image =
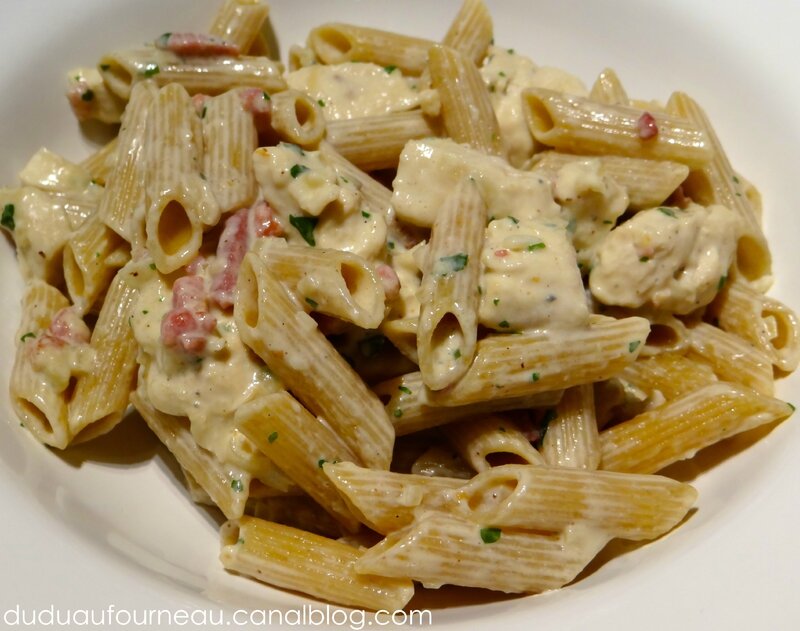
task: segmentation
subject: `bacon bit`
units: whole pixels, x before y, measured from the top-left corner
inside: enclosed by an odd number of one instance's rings
[[[498,257],[502,258],[508,256],[510,250],[503,248],[495,251],[494,254],[497,258]]]
[[[169,348],[179,349],[191,355],[198,355],[205,349],[208,337],[216,324],[216,319],[208,313],[207,300],[203,278],[196,275],[188,275],[177,279],[173,285],[172,308],[164,317],[161,324],[161,335],[163,343]]]
[[[66,92],[66,96],[72,110],[78,121],[82,122],[90,119],[94,109],[94,95],[86,81],[81,79]],[[92,96],[87,98],[87,94]]]
[[[379,264],[376,268],[376,273],[382,285],[385,295],[387,301],[392,301],[398,297],[400,290],[400,281],[394,269],[390,266],[386,264]]]
[[[47,330],[31,344],[26,345],[26,349],[33,355],[37,354],[42,348],[53,347],[61,348],[68,345],[82,345],[90,343],[91,332],[76,310],[74,306],[61,308],[53,317]]]
[[[682,185],[680,185],[668,199],[665,205],[670,206],[674,206],[685,210],[692,202],[692,198],[686,195]]]
[[[166,33],[155,40],[156,48],[170,51],[180,56],[199,56],[203,57],[214,56],[227,56],[238,57],[241,53],[239,45],[208,34],[186,33]]]
[[[256,88],[247,88],[240,91],[240,98],[244,109],[252,114],[255,126],[259,133],[267,133],[271,128],[271,101],[263,90]]]
[[[212,98],[208,95],[199,93],[192,96],[192,104],[198,116],[204,119],[205,115],[205,111],[208,101]]]
[[[649,112],[644,112],[639,119],[637,123],[638,136],[644,140],[648,140],[657,136],[659,132],[656,120]]]
[[[211,290],[212,300],[223,309],[234,305],[234,291],[241,263],[251,244],[254,239],[267,236],[283,236],[283,230],[278,221],[274,210],[265,201],[258,201],[252,208],[239,210],[227,219],[220,238],[216,256],[224,261],[224,268],[212,279]]]

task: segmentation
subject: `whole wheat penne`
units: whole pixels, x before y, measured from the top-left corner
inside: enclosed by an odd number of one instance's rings
[[[131,394],[131,402],[152,431],[174,456],[184,470],[188,472],[205,491],[227,518],[234,519],[242,515],[248,498],[251,475],[229,464],[221,462],[210,452],[199,446],[192,436],[188,419],[165,414],[157,410],[137,390]]]
[[[262,397],[250,402],[236,412],[236,422],[241,431],[253,441],[257,447],[289,477],[350,532],[356,532],[360,526],[322,471],[322,466],[325,462],[338,460],[357,461],[358,459],[342,440],[326,424],[309,413],[290,395],[284,391]]]
[[[296,528],[334,539],[343,536],[345,532],[340,523],[325,511],[307,495],[253,498],[251,494],[245,513],[256,518]]]
[[[250,206],[255,198],[257,189],[253,166],[252,155],[258,145],[258,138],[252,115],[244,109],[240,91],[232,90],[221,95],[208,99],[202,108],[202,173],[217,202],[216,213],[202,218],[206,225],[215,225],[222,214]]]
[[[312,148],[317,146],[325,134],[326,128],[326,123],[318,104],[306,94],[295,90],[286,90],[271,96],[271,126],[280,139],[304,147]]]
[[[234,312],[243,341],[259,355],[295,396],[315,414],[325,419],[365,464],[377,468],[388,468],[394,440],[394,430],[380,402],[318,329],[316,324],[297,304],[294,298],[280,283],[256,254],[250,253],[244,257],[237,285],[238,292]]]
[[[795,369],[800,361],[800,323],[795,312],[777,299],[764,295],[742,282],[730,282],[717,300],[715,309],[721,328],[746,340],[768,356],[774,365],[782,371],[790,372]]]
[[[394,112],[389,114],[332,121],[327,122],[326,140],[346,159],[364,171],[369,171],[396,167],[401,153],[409,140],[424,138],[438,135],[437,131],[429,119],[419,109],[405,112]]]
[[[651,114],[643,110],[626,106],[601,104],[579,97],[540,88],[528,88],[523,93],[523,106],[531,132],[536,140],[545,145],[570,152],[607,153],[632,157],[676,161],[692,167],[703,167],[713,158],[713,150],[706,132],[687,119],[660,113]],[[653,125],[658,131],[653,133]]]
[[[438,90],[442,105],[442,120],[448,136],[458,143],[462,143],[492,155],[502,155],[499,126],[489,98],[488,89],[472,59],[467,55],[447,46],[437,45],[431,48],[428,54],[428,63],[432,87]]]
[[[405,75],[418,75],[425,69],[427,60],[427,51],[433,43],[429,40],[402,35],[388,31],[340,23],[327,23],[313,29],[308,35],[308,45],[324,64],[336,64],[348,61],[357,61],[372,62],[381,66],[393,66],[401,69]]]
[[[452,22],[442,42],[446,46],[458,51],[478,65],[482,62],[493,39],[493,22],[487,8],[482,0],[465,0]]]
[[[361,195],[361,209],[371,214],[375,213],[383,216],[388,219],[392,214],[391,190],[373,178],[342,155],[328,142],[323,140],[319,145],[320,155],[324,161],[336,171],[339,176],[354,182]]]
[[[609,105],[621,105],[626,106],[630,105],[630,100],[626,91],[620,79],[614,70],[610,68],[606,68],[599,74],[590,91],[589,98],[596,102]]]
[[[502,334],[489,336],[478,342],[475,359],[466,374],[456,383],[446,389],[427,393],[429,401],[436,405],[460,405],[493,399],[513,398],[593,382],[611,377],[637,357],[649,331],[649,322],[643,318],[632,317],[619,320],[601,321],[586,329],[556,331],[540,333]]]
[[[546,463],[552,466],[564,467],[587,470],[594,470],[598,468],[600,460],[599,435],[595,411],[593,384],[584,384],[566,389],[556,408],[556,416],[548,423],[542,443],[541,453]]]
[[[250,52],[251,47],[258,38],[263,24],[268,19],[269,11],[269,5],[258,0],[225,0],[217,10],[209,30],[209,34],[219,37],[236,45],[242,53]]]
[[[696,361],[681,354],[673,353],[665,353],[653,356],[641,358],[625,367],[618,376],[627,383],[651,396],[658,393],[667,400],[672,400],[713,382],[717,381],[714,371],[705,363]]]
[[[474,419],[450,424],[444,427],[442,431],[464,460],[477,472],[483,472],[495,466],[510,463],[522,463],[534,465],[546,465],[544,457],[533,447],[531,443],[512,421],[501,416],[482,416]]]
[[[599,160],[601,173],[610,177],[626,188],[629,198],[629,207],[634,210],[639,210],[656,207],[664,202],[686,179],[689,174],[689,167],[678,162],[663,160],[652,160],[611,155],[595,156],[582,156],[550,151],[537,154],[533,169],[537,171],[542,170],[555,173],[565,165],[578,161],[589,159]]]
[[[741,231],[737,247],[736,268],[748,282],[761,282],[761,289],[766,290],[771,283],[771,254],[757,214],[745,193],[744,187],[732,167],[725,151],[704,111],[691,97],[681,92],[676,92],[671,95],[668,105],[668,111],[685,118],[704,133],[713,152],[712,160],[706,165],[692,165],[700,166],[713,195],[713,203],[721,204],[734,211],[739,217]],[[686,192],[690,196],[694,195],[691,185]]]
[[[303,303],[313,311],[325,314],[351,322],[365,329],[374,329],[381,323],[384,313],[384,291],[370,265],[362,257],[342,251],[288,245],[281,239],[263,239],[258,244],[257,252],[272,274],[279,278]]]
[[[437,214],[432,230],[424,267],[420,296],[420,313],[417,331],[417,345],[420,369],[425,383],[431,389],[439,390],[457,381],[466,372],[474,357],[477,342],[479,294],[480,258],[483,246],[487,213],[486,206],[474,181],[466,178],[460,182]]]
[[[118,135],[90,155],[80,163],[81,167],[90,173],[93,180],[100,185],[105,186],[115,167],[117,159],[117,154],[119,139]]]
[[[161,87],[174,83],[179,84],[191,94],[217,95],[240,86],[255,87],[270,93],[285,89],[286,85],[282,75],[282,65],[265,57],[181,57],[169,51],[148,47],[144,48],[112,52],[100,58],[99,67],[105,83],[112,92],[125,100],[129,98],[133,85],[150,77]]]
[[[785,402],[762,395],[746,387],[722,382],[707,385],[604,431],[600,435],[602,455],[601,468],[605,470],[635,473],[654,473],[675,462],[691,457],[699,450],[726,438],[761,425],[785,419],[792,413],[792,408]]]
[[[77,68],[69,71],[67,75],[67,98],[77,119],[82,122],[90,120],[95,120],[109,124],[115,124],[120,122],[125,106],[125,101],[109,90],[97,68]]]
[[[580,571],[607,543],[608,536],[583,524],[571,525],[560,533],[538,533],[500,530],[492,527],[488,528],[446,513],[428,512],[407,527],[391,533],[380,543],[366,551],[354,566],[358,572],[379,573],[384,576],[408,576],[428,587],[435,588],[445,584],[472,586],[507,592],[540,592],[561,587],[575,578]]]
[[[688,334],[691,345],[691,356],[697,357],[702,361],[707,362],[721,380],[742,384],[751,388],[764,395],[774,396],[774,380],[772,362],[768,356],[749,342],[735,334],[730,333],[706,323],[700,322],[688,329]]]
[[[220,531],[222,548],[220,558],[224,567],[272,585],[308,594],[321,599],[355,607],[370,609],[398,610],[408,602],[414,593],[413,582],[407,578],[386,578],[375,575],[367,575],[355,572],[355,564],[363,553],[355,547],[304,531],[251,517],[243,517],[235,521],[225,522]]]

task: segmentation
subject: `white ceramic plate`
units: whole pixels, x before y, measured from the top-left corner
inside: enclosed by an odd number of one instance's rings
[[[297,607],[309,601],[225,574],[218,565],[217,518],[188,502],[173,465],[147,431],[129,421],[95,443],[60,454],[38,446],[13,417],[3,385],[0,430],[0,616],[22,609],[190,608]],[[726,5],[710,0],[608,0],[589,3],[576,0],[490,1],[497,42],[532,56],[539,63],[564,67],[589,82],[604,66],[615,67],[633,96],[663,99],[676,87],[692,93],[708,110],[737,168],[760,186],[765,199],[767,232],[775,253],[776,283],[772,293],[795,307],[800,306],[800,280],[795,272],[800,219],[796,206],[797,167],[800,163],[800,87],[795,68],[800,50],[794,27],[800,24],[800,6],[792,0]],[[509,599],[472,591],[456,605],[439,603],[433,614],[437,627],[480,629],[746,629],[788,629],[800,619],[800,600],[795,596],[793,581],[800,559],[796,536],[800,522],[800,504],[794,497],[800,429],[792,420],[755,440],[748,436],[704,453],[679,472],[700,489],[699,510],[685,525],[661,541],[611,558],[569,588],[543,596]],[[32,0],[3,4],[0,33],[0,182],[10,185],[29,156],[41,145],[80,160],[93,146],[73,120],[62,95],[64,73],[73,66],[91,63],[105,50],[148,42],[163,31],[205,29],[216,0]],[[314,24],[332,20],[351,21],[440,38],[456,9],[456,2],[272,0],[274,27],[284,51]],[[0,244],[2,318],[0,322],[0,383],[8,382],[21,287],[10,242]],[[800,379],[791,377],[779,386],[784,399],[796,397]],[[411,604],[426,607],[428,599]]]

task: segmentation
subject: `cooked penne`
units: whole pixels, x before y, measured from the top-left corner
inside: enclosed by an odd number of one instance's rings
[[[219,206],[202,178],[199,168],[202,163],[202,141],[200,121],[186,92],[179,84],[170,84],[158,91],[148,115],[145,151],[145,214],[146,244],[156,266],[161,273],[169,273],[189,263],[198,253],[201,243],[204,223],[212,223],[219,215]]]
[[[325,419],[355,453],[370,467],[388,469],[394,440],[394,430],[380,402],[324,337],[313,320],[297,304],[295,300],[272,274],[256,254],[251,253],[245,256],[239,275],[234,313],[241,337],[267,364],[295,396],[315,414]]]
[[[696,361],[680,354],[670,353],[665,353],[645,358],[641,358],[625,367],[618,376],[627,383],[651,396],[658,393],[668,401],[680,397],[717,380],[713,370],[706,363]]]
[[[355,570],[355,565],[364,553],[350,545],[300,530],[251,517],[243,517],[235,521],[226,522],[221,529],[221,548],[220,558],[224,567],[279,587],[308,594],[318,598],[350,606],[369,609],[399,610],[409,601],[415,591],[412,581],[406,578],[387,578],[377,575],[366,575]]]
[[[446,46],[437,45],[430,48],[428,62],[432,87],[438,90],[442,105],[442,120],[448,136],[458,143],[466,144],[491,155],[502,155],[499,126],[489,98],[489,93],[480,73],[471,59],[465,54]]]
[[[707,362],[721,380],[745,385],[766,396],[774,396],[774,382],[772,362],[768,356],[748,341],[736,335],[702,322],[688,328],[688,334],[691,345],[691,356],[699,357],[701,361]]]
[[[466,462],[477,472],[483,472],[495,466],[510,463],[521,463],[535,465],[545,465],[545,459],[532,445],[512,421],[499,416],[487,416],[448,425],[442,431]]]
[[[110,431],[119,423],[128,407],[130,395],[134,387],[138,367],[136,361],[138,349],[129,320],[135,304],[136,291],[128,281],[129,269],[123,268],[116,275],[107,292],[90,340],[90,346],[94,354],[96,364],[103,367],[102,371],[93,371],[78,377],[68,409],[68,421],[74,442],[82,442]]]
[[[67,98],[77,119],[82,122],[94,120],[109,124],[115,124],[120,122],[125,106],[125,101],[109,90],[97,68],[76,68],[67,73],[68,85]]]
[[[418,75],[426,68],[428,48],[434,43],[428,40],[406,36],[387,31],[340,23],[328,23],[315,28],[308,35],[308,45],[323,64],[337,64],[349,61],[371,62],[381,66],[394,66],[407,75]]]
[[[270,460],[348,530],[355,533],[360,526],[321,469],[324,462],[343,461],[357,461],[357,457],[329,426],[309,413],[289,393],[281,392],[252,401],[237,411],[236,420],[238,426]]]
[[[151,81],[144,81],[133,87],[117,141],[116,159],[114,167],[109,175],[98,213],[105,224],[130,243],[134,243],[135,235],[144,234],[144,224],[145,185],[146,169],[141,164],[147,160],[144,146],[146,138],[145,131],[149,112],[157,93],[156,85]],[[138,221],[141,225],[135,225],[133,221]]]
[[[181,57],[171,52],[151,47],[109,53],[100,59],[99,66],[104,82],[114,94],[123,99],[128,99],[135,84],[151,77],[161,87],[174,83],[180,85],[191,94],[217,95],[241,86],[258,88],[269,93],[281,91],[287,87],[281,74],[282,65],[265,57]]]
[[[663,203],[686,179],[689,174],[689,167],[678,162],[663,160],[652,160],[611,155],[595,156],[582,156],[552,151],[546,151],[536,155],[533,170],[556,173],[565,165],[589,159],[599,160],[601,173],[610,177],[626,189],[629,197],[629,207],[634,210],[653,208]]]
[[[596,102],[608,105],[618,105],[629,106],[631,103],[627,93],[621,81],[615,71],[610,68],[606,68],[599,74],[592,87],[589,96],[590,99]]]
[[[89,172],[93,180],[100,185],[105,186],[109,178],[113,172],[116,164],[118,151],[119,136],[116,136],[80,163],[80,167]]]
[[[602,455],[601,468],[606,470],[635,473],[654,473],[675,462],[691,457],[699,450],[726,438],[761,425],[786,419],[793,411],[787,403],[761,394],[742,386],[720,382],[707,385],[600,433]]]
[[[523,93],[523,106],[530,130],[536,140],[545,145],[570,152],[605,153],[640,158],[675,161],[697,168],[708,164],[713,156],[713,149],[705,131],[686,119],[660,113],[653,114],[633,107],[607,105],[541,88],[528,88]]]
[[[294,90],[286,90],[271,96],[271,127],[280,139],[304,147],[312,148],[317,146],[325,135],[326,123],[319,106],[312,98],[301,92]]]
[[[188,419],[165,414],[155,409],[137,390],[131,394],[131,402],[153,432],[174,456],[182,468],[189,473],[204,490],[227,518],[234,519],[242,516],[248,498],[251,475],[240,469],[220,461],[211,453],[198,445],[192,435]]]
[[[366,551],[355,565],[356,571],[394,577],[409,577],[431,588],[451,584],[485,588],[499,591],[533,593],[558,588],[572,581],[581,570],[607,543],[608,536],[582,524],[575,524],[556,534],[504,531],[440,512],[428,512],[407,527],[391,533],[380,543]]]
[[[369,171],[396,167],[401,153],[409,140],[429,137],[438,135],[436,129],[425,115],[419,109],[406,112],[397,112],[384,115],[329,121],[327,125],[326,139],[343,157],[364,171]]]
[[[264,23],[268,18],[269,12],[269,6],[265,3],[258,0],[225,0],[218,9],[208,33],[237,46],[242,53],[250,52],[251,47],[257,40]]]
[[[287,245],[282,239],[265,239],[258,242],[257,251],[271,273],[278,278],[312,311],[326,314],[352,323],[366,329],[374,329],[381,323],[384,313],[384,292],[375,274],[367,261],[356,255],[341,251]]]
[[[384,403],[387,413],[392,420],[396,434],[400,436],[465,419],[481,414],[510,410],[553,406],[560,400],[563,390],[552,390],[524,396],[508,398],[492,398],[474,402],[468,405],[454,405],[442,406],[428,401],[428,391],[425,386],[420,372],[413,372],[394,379],[384,381],[374,386],[374,390]]]
[[[435,405],[463,405],[479,401],[520,397],[610,378],[637,357],[649,331],[649,323],[644,318],[632,317],[621,320],[599,321],[586,330],[568,330],[543,333],[500,334],[487,337],[479,341],[474,362],[460,381],[445,390],[427,392],[428,399]]]
[[[478,322],[480,261],[487,218],[486,206],[474,181],[464,178],[438,212],[432,229],[420,291],[420,313],[417,331],[417,346],[420,370],[426,385],[432,389],[439,390],[459,380],[468,369],[474,357],[477,341]]]
[[[342,525],[307,495],[267,497],[255,499],[251,495],[245,513],[259,519],[277,523],[335,539],[345,534]]]
[[[201,111],[203,148],[202,157],[202,174],[217,203],[216,213],[203,217],[205,225],[216,225],[222,214],[250,206],[254,200],[257,192],[252,156],[258,145],[258,138],[252,114],[245,110],[240,91],[233,90],[206,100]]]
[[[459,11],[453,20],[447,33],[442,41],[444,45],[458,51],[476,64],[480,64],[486,56],[488,48],[493,41],[493,22],[487,8],[482,0],[464,0]]]
[[[598,468],[600,459],[599,435],[595,411],[594,396],[594,388],[590,383],[566,389],[556,408],[556,416],[547,424],[542,442],[541,453],[547,465],[587,470],[594,470]]]
[[[800,323],[795,312],[777,299],[766,296],[744,283],[731,281],[717,301],[716,312],[721,328],[746,340],[769,357],[770,361],[780,370],[790,372],[797,368],[800,358]]]
[[[737,247],[736,268],[748,282],[760,283],[760,289],[766,290],[771,284],[771,254],[757,214],[745,193],[745,189],[731,165],[723,147],[706,115],[697,103],[685,93],[676,92],[671,95],[667,110],[685,118],[704,133],[713,152],[712,161],[706,165],[692,165],[702,167],[702,173],[713,196],[713,203],[721,204],[734,211],[739,217],[741,231]],[[693,188],[689,185],[687,192],[688,196],[693,196]]]

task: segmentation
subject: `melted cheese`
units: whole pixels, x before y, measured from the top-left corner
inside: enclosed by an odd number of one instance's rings
[[[415,225],[429,227],[433,224],[437,211],[462,178],[469,177],[474,179],[488,208],[489,216],[499,217],[514,216],[518,219],[532,217],[559,217],[559,207],[553,200],[550,183],[538,174],[517,170],[500,158],[490,156],[447,139],[428,139],[408,142],[402,153],[393,187],[392,204],[399,218]]]
[[[523,109],[521,94],[524,89],[531,87],[540,87],[581,96],[588,96],[587,89],[579,79],[564,71],[554,68],[536,66],[531,60],[510,50],[492,46],[481,70],[482,75],[490,93],[490,97],[500,128],[502,144],[511,164],[520,168],[532,155],[534,150],[534,141],[528,128]]]
[[[541,329],[554,329],[586,326],[588,322],[589,310],[574,252],[563,223],[530,219],[505,218],[492,221],[488,224],[482,256],[481,301],[479,311],[479,323],[487,327],[502,332]]]
[[[595,298],[604,304],[631,307],[647,306],[680,314],[686,314],[711,302],[722,284],[733,259],[738,231],[738,220],[733,212],[722,206],[715,205],[707,208],[692,203],[686,210],[662,207],[639,212],[631,219],[613,230],[599,246],[595,265],[590,276],[590,289]]]
[[[345,63],[334,65],[316,65],[308,66],[287,74],[286,80],[290,88],[305,92],[321,104],[324,117],[328,120],[334,120],[373,116],[412,109],[420,105],[420,96],[413,81],[404,78],[400,70],[396,69],[389,72],[384,68],[372,63]]]

